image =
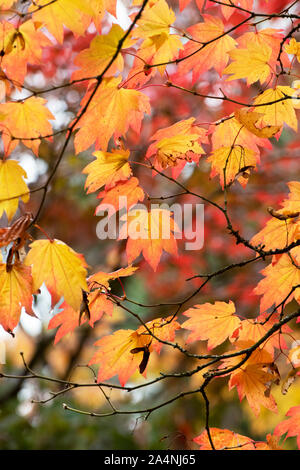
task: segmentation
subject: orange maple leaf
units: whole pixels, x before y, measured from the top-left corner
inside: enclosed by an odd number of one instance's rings
[[[300,212],[300,182],[294,181],[287,183],[288,187],[289,187],[290,193],[287,199],[282,202],[282,205],[286,211],[296,212]]]
[[[229,301],[229,303],[216,301],[215,304],[206,303],[201,305],[196,305],[183,313],[190,318],[181,325],[181,326],[192,331],[187,339],[187,343],[199,340],[208,340],[208,350],[212,349],[225,341],[235,331],[240,327],[241,323],[240,319],[235,314],[235,307],[232,301]]]
[[[110,215],[124,208],[125,207],[129,208],[134,205],[138,203],[138,201],[143,201],[145,196],[143,190],[139,185],[139,181],[136,177],[132,177],[127,181],[121,181],[116,184],[113,188],[100,192],[97,197],[98,199],[102,199],[101,203],[96,207],[95,214],[97,215],[101,211],[105,211],[105,208],[108,204],[114,208],[114,212],[110,213]]]
[[[282,448],[278,446],[278,439],[270,434],[269,433],[266,437],[267,442],[255,441],[247,437],[234,432],[227,429],[210,428],[210,432],[213,443],[216,450],[279,450]],[[200,447],[200,450],[212,450],[212,448],[208,436],[206,429],[198,436],[193,439]]]
[[[99,364],[98,377],[98,382],[106,380],[117,374],[121,385],[124,386],[129,379],[140,366],[144,359],[144,354],[145,350],[151,353],[154,349],[159,353],[162,345],[150,335],[143,325],[137,331],[131,330],[119,330],[111,335],[103,337],[94,344],[100,348],[92,358],[89,364]],[[174,318],[172,322],[167,323],[172,317],[165,319],[156,319],[146,324],[152,333],[159,338],[163,340],[173,340],[175,336],[175,331],[180,327]]]
[[[121,77],[117,78],[107,78],[103,79],[102,84],[96,92],[88,108],[75,127],[78,131],[75,136],[74,142],[76,153],[82,152],[95,143],[96,149],[107,150],[108,142],[113,135],[116,138],[125,135],[130,126],[137,133],[140,131],[141,123],[145,113],[150,114],[150,109],[149,98],[144,94],[136,90],[131,89],[119,88]],[[84,107],[91,93],[91,88],[82,101],[82,106]]]
[[[300,222],[299,218],[289,218],[286,220],[281,220],[274,217],[268,221],[263,229],[254,236],[251,240],[251,242],[254,246],[263,245],[265,250],[282,249],[291,243],[299,239],[300,237]],[[285,209],[281,209],[277,212],[285,215]]]
[[[268,315],[265,313],[260,315],[254,319],[247,319],[242,321],[239,329],[235,331],[230,339],[234,342],[238,337],[238,343],[248,341],[255,343],[261,339],[272,327],[278,320],[278,314],[274,314],[271,318],[267,319]],[[283,337],[283,333],[287,333],[291,332],[290,328],[286,325],[283,325],[280,332],[276,332],[272,335],[263,343],[263,347],[265,351],[274,357],[274,348],[281,349],[286,349],[286,344]]]
[[[0,132],[2,132],[2,138],[4,145],[5,153],[8,154],[17,146],[19,141],[32,150],[37,155],[42,136],[51,136],[52,131],[52,127],[49,121],[55,118],[45,105],[47,101],[43,98],[31,97],[22,102],[10,102],[0,104],[0,113],[4,115],[4,119],[0,121]]]
[[[253,440],[247,437],[234,432],[227,429],[222,429],[211,427],[210,432],[213,443],[216,450],[255,450],[255,446]],[[200,450],[212,450],[208,435],[206,430],[192,440],[200,446]]]
[[[260,412],[261,406],[263,406],[277,413],[277,408],[276,403],[273,397],[270,393],[270,388],[273,382],[278,381],[278,376],[272,367],[273,361],[272,355],[264,349],[256,349],[251,355],[249,359],[241,365],[235,370],[231,372],[229,383],[229,390],[236,386],[240,402],[245,396],[256,417]],[[225,359],[223,362],[226,368],[231,368],[238,364],[245,356],[241,356]],[[236,345],[236,349],[244,349],[250,347],[255,343],[247,339],[247,341],[239,341]]]
[[[31,19],[23,23],[16,29],[12,23],[4,21],[0,23],[0,41],[4,54],[1,58],[1,67],[5,72],[8,78],[18,87],[23,84],[27,71],[27,67],[29,63],[34,64],[41,64],[42,52],[44,47],[52,45],[51,41],[39,30],[42,24],[34,23]]]
[[[247,149],[251,150],[259,156],[259,147],[272,148],[271,144],[266,138],[262,138],[255,135],[251,132],[237,119],[231,114],[226,120],[218,125],[213,125],[210,130],[212,133],[212,146],[214,151],[222,147],[227,147],[240,146]],[[259,108],[257,112],[260,112]],[[259,164],[259,159],[257,161]]]
[[[31,313],[32,297],[33,290],[31,272],[30,267],[24,265],[19,262],[15,262],[12,266],[9,267],[5,264],[0,263],[0,323],[6,331],[11,332],[18,325],[22,307],[25,307],[28,313]]]
[[[128,237],[126,248],[127,257],[129,263],[133,262],[139,255],[142,252],[145,259],[150,265],[155,272],[162,254],[163,250],[175,256],[177,255],[177,245],[173,234],[179,230],[173,219],[170,211],[163,209],[153,209],[149,211],[142,209],[132,209],[125,215],[121,217],[121,221],[127,221],[121,228],[119,239],[124,239]]]
[[[229,56],[228,52],[235,48],[236,41],[228,35],[224,33],[224,24],[220,18],[203,14],[204,22],[196,24],[186,29],[193,39],[200,42],[190,41],[185,44],[184,49],[180,54],[180,58],[188,57],[179,63],[178,70],[178,76],[182,76],[191,70],[193,83],[198,80],[199,76],[208,70],[213,67],[221,75],[229,60]],[[201,47],[201,43],[208,43],[208,44]]]
[[[296,289],[291,293],[292,289],[297,286],[300,286],[300,271],[299,267],[300,263],[300,247],[293,248],[288,255],[285,253],[279,256],[273,258],[273,262],[260,272],[265,276],[258,284],[254,290],[254,293],[262,296],[260,304],[261,311],[263,312],[274,305],[280,305],[285,299],[285,305],[293,299],[293,298],[300,302],[300,288]]]

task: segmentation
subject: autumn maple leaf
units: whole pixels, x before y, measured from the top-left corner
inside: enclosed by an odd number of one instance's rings
[[[215,125],[211,126],[210,132],[212,132],[212,141],[213,151],[223,147],[228,147],[239,146],[246,149],[252,150],[259,157],[260,152],[259,147],[273,148],[267,139],[259,137],[254,134],[242,123],[232,115],[215,127]],[[259,108],[257,112],[260,112]]]
[[[119,88],[121,77],[117,78],[109,78],[103,79],[102,84],[96,92],[88,108],[74,128],[79,129],[75,136],[74,142],[76,153],[82,152],[95,143],[96,149],[106,150],[110,139],[113,135],[116,138],[125,135],[130,126],[137,133],[140,131],[141,123],[145,113],[150,114],[149,98],[144,94],[136,90],[131,89]],[[84,107],[90,95],[91,89],[82,101],[82,106]]]
[[[26,203],[29,199],[29,191],[24,179],[28,177],[25,171],[16,160],[0,160],[0,218],[5,210],[9,222],[13,217],[18,209],[19,199]]]
[[[227,429],[222,429],[210,427],[210,435],[214,446],[216,450],[278,450],[282,449],[278,445],[278,439],[275,437],[269,434],[266,436],[267,442],[255,441],[247,437],[234,432]],[[207,431],[205,430],[198,436],[193,439],[200,447],[200,450],[212,450],[211,444],[208,435]]]
[[[213,443],[216,450],[223,450],[227,449],[234,450],[255,450],[255,448],[253,440],[247,437],[234,432],[227,429],[222,429],[210,427],[210,432]],[[192,440],[200,446],[200,450],[212,450],[211,444],[208,437],[207,431],[206,430]]]
[[[150,353],[154,350],[160,353],[161,345],[147,331],[146,327],[142,326],[137,330],[119,330],[108,336],[103,337],[94,344],[99,348],[91,360],[90,365],[99,363],[98,378],[98,382],[104,381],[117,374],[121,385],[124,386],[128,380],[139,367],[143,359],[143,352],[146,347]],[[173,341],[176,330],[180,328],[174,317],[172,322],[170,317],[166,319],[156,319],[146,324],[152,333],[157,337],[163,340]]]
[[[163,34],[163,33],[168,34],[170,26],[176,19],[175,15],[173,11],[165,0],[158,0],[156,1],[149,2],[144,11],[143,14],[137,23],[137,28],[133,31],[133,36],[137,38],[143,38],[143,39]]]
[[[294,108],[297,106],[292,98],[296,90],[288,86],[277,86],[275,89],[269,88],[255,98],[254,103],[256,106],[254,110],[264,115],[261,119],[264,125],[281,126],[285,123],[297,132],[297,120]],[[287,99],[286,97],[291,97]]]
[[[238,329],[241,324],[240,319],[235,314],[235,307],[232,301],[227,302],[215,302],[215,304],[206,303],[201,305],[196,305],[183,313],[190,318],[182,324],[181,327],[192,331],[187,339],[187,343],[193,342],[199,340],[208,340],[208,350],[212,349],[224,342],[227,338],[231,336],[234,331]]]
[[[40,22],[45,25],[48,30],[55,38],[58,42],[63,43],[64,31],[63,25],[64,25],[77,35],[83,35],[88,27],[94,12],[91,4],[95,1],[93,0],[57,0],[54,2],[49,2],[49,0],[36,0],[35,5],[31,5],[29,9],[32,14],[35,21]],[[97,10],[100,14],[100,9]]]
[[[107,189],[111,188],[118,182],[128,179],[131,174],[131,169],[128,161],[130,153],[128,150],[116,149],[111,152],[108,152],[97,151],[92,154],[97,158],[83,169],[83,173],[88,174],[85,185],[88,194],[95,191],[106,185]]]
[[[151,138],[154,142],[149,146],[146,154],[146,158],[151,158],[154,154],[155,158],[154,164],[158,170],[162,170],[168,167],[172,167],[172,174],[173,178],[177,178],[188,161],[198,162],[201,155],[204,151],[200,143],[207,143],[208,139],[206,135],[206,130],[195,125],[194,126],[195,118],[190,118],[190,119],[180,121],[169,127],[158,130]]]
[[[121,218],[121,221],[126,222],[120,229],[119,239],[124,239],[128,237],[126,248],[128,263],[132,263],[142,252],[145,259],[150,265],[155,272],[162,254],[163,250],[175,256],[177,255],[177,245],[174,236],[174,232],[180,232],[173,219],[170,211],[163,209],[153,209],[149,211],[142,209],[133,209]]]
[[[300,224],[299,217],[294,218],[289,218],[282,220],[274,217],[268,220],[264,228],[254,236],[251,240],[251,242],[254,246],[263,245],[265,250],[271,250],[282,249],[300,238],[300,230],[299,232]],[[285,209],[277,211],[283,215],[285,215]]]
[[[143,189],[139,185],[139,181],[136,177],[132,177],[127,181],[120,181],[112,188],[106,190],[99,193],[97,197],[98,199],[102,199],[101,203],[97,206],[95,210],[95,214],[99,214],[99,212],[104,211],[109,206],[114,208],[113,212],[110,212],[110,215],[124,208],[129,208],[133,206],[139,202],[144,200],[145,195]]]
[[[235,331],[230,339],[233,342],[237,340],[237,344],[244,342],[250,341],[254,344],[261,340],[261,338],[265,336],[278,320],[278,314],[274,313],[269,319],[267,313],[263,313],[254,319],[250,319],[242,320],[239,328]],[[276,348],[280,350],[286,349],[286,344],[284,338],[284,334],[292,332],[287,325],[282,325],[280,334],[276,331],[266,339],[263,345],[264,350],[274,357],[274,349]]]
[[[101,319],[104,313],[112,316],[114,308],[114,304],[107,294],[110,289],[109,284],[110,281],[123,277],[131,276],[139,268],[131,266],[117,270],[111,273],[102,272],[98,272],[89,277],[87,281],[88,287],[88,291],[84,293],[80,309],[74,309],[64,301],[60,307],[62,311],[55,315],[49,322],[48,329],[58,328],[55,338],[54,344],[60,341],[64,336],[73,331],[79,326],[87,321],[92,328],[96,322]]]
[[[198,80],[199,76],[212,67],[221,75],[229,60],[229,51],[235,48],[236,41],[228,35],[224,33],[224,24],[220,18],[206,15],[202,15],[205,21],[194,25],[186,29],[188,33],[195,41],[189,41],[185,44],[184,49],[180,54],[180,59],[187,58],[179,63],[178,70],[178,76],[185,74],[191,70],[193,75],[193,83]]]
[[[246,108],[241,108],[235,112],[236,119],[252,133],[258,137],[263,138],[270,138],[274,136],[280,131],[281,127],[279,126],[272,126],[268,125],[263,127],[257,127],[256,124],[262,117],[263,119],[263,114],[256,112],[250,111]]]
[[[247,79],[247,84],[249,85],[259,80],[261,84],[262,84],[268,80],[272,72],[271,68],[268,62],[270,59],[272,53],[272,49],[266,44],[257,45],[254,43],[249,43],[247,48],[243,49],[236,49],[229,52],[230,57],[234,61],[224,69],[223,74],[233,75],[226,80],[231,80],[245,78]]]
[[[183,49],[183,45],[178,35],[162,33],[145,39],[139,49],[138,54],[129,73],[127,81],[130,83],[131,87],[137,88],[139,86],[143,85],[153,77],[158,71],[162,76],[164,73],[168,62],[174,60],[178,57],[180,49]],[[154,64],[164,64],[154,67],[150,66]]]
[[[35,292],[45,283],[52,297],[52,305],[55,305],[61,297],[75,310],[79,309],[82,301],[82,289],[87,290],[85,262],[78,254],[60,240],[36,240],[30,246],[31,248],[25,259],[25,265],[32,266],[33,290]]]
[[[47,103],[45,99],[37,97],[31,97],[21,102],[12,102],[0,104],[0,114],[4,114],[5,120],[0,120],[0,132],[2,132],[2,138],[4,145],[5,153],[8,154],[18,145],[19,141],[32,150],[38,157],[38,151],[42,136],[50,139],[52,132],[52,127],[49,121],[55,118],[45,105]]]
[[[283,206],[283,208],[288,212],[286,213],[293,212],[300,212],[300,182],[295,181],[287,182],[290,192],[288,196],[288,199],[284,200],[281,205]]]
[[[231,147],[221,147],[217,149],[211,154],[207,160],[212,164],[211,177],[219,175],[221,185],[224,189],[224,184],[229,185],[236,177],[243,187],[247,184],[249,176],[249,170],[255,169],[258,158],[257,154],[255,154],[253,150],[242,147],[238,145]]]
[[[300,248],[298,247],[292,249],[289,254],[285,253],[277,257],[273,257],[273,262],[260,272],[265,277],[258,284],[254,290],[254,293],[258,295],[262,295],[260,306],[262,312],[266,311],[269,307],[280,305],[284,300],[286,304],[294,298],[300,303],[300,288],[295,289],[296,286],[300,286],[300,272],[299,268],[300,260]]]
[[[119,42],[125,33],[119,25],[114,24],[107,35],[96,36],[91,42],[89,48],[82,51],[77,55],[73,63],[80,68],[72,74],[72,79],[77,80],[83,78],[94,78],[101,73],[110,62],[115,53],[116,53]],[[121,54],[119,54],[108,70],[106,76],[113,76],[117,70],[122,71],[124,64],[124,62]],[[132,43],[128,38],[123,45],[122,48],[130,47]]]
[[[272,383],[278,380],[278,375],[272,368],[273,359],[271,354],[264,349],[257,348],[252,354],[248,360],[231,372],[229,383],[229,390],[236,386],[240,400],[241,402],[245,396],[256,417],[260,414],[261,405],[274,412],[278,411],[274,397],[270,394],[270,387]],[[223,360],[223,367],[230,368],[237,366],[245,356],[239,356]],[[250,340],[245,341],[241,341],[236,344],[237,349],[245,349],[255,344]]]
[[[1,67],[5,72],[7,77],[18,87],[22,85],[27,72],[28,63],[35,64],[40,64],[41,62],[43,48],[52,44],[50,40],[40,31],[41,24],[29,20],[26,21],[17,28],[14,27],[12,23],[6,21],[0,22],[0,36],[1,48],[4,53],[1,57]]]
[[[12,332],[19,322],[22,306],[30,313],[32,312],[31,308],[33,289],[31,273],[31,268],[23,265],[17,261],[9,269],[6,264],[0,263],[0,323],[7,332]]]

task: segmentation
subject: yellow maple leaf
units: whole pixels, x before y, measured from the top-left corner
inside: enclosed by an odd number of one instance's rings
[[[74,142],[76,153],[82,152],[95,143],[97,149],[107,149],[109,140],[113,135],[117,138],[124,135],[130,126],[136,132],[140,132],[141,122],[145,113],[150,114],[150,108],[149,99],[145,94],[133,89],[118,88],[122,77],[117,78],[105,78],[95,94],[87,110],[76,125],[76,129],[79,129],[75,136]],[[89,92],[84,99],[82,105],[84,106],[89,96]]]
[[[19,197],[25,204],[29,199],[29,191],[24,179],[28,177],[25,171],[16,160],[0,160],[0,218],[5,210],[9,222],[13,217],[17,210],[19,202]]]
[[[73,73],[72,79],[76,80],[78,79],[95,77],[103,71],[110,61],[116,52],[120,40],[125,34],[122,28],[118,25],[114,24],[107,35],[96,36],[91,42],[89,48],[82,51],[75,57],[74,64],[81,68]],[[124,62],[121,54],[119,54],[109,69],[106,75],[113,76],[117,70],[122,71],[124,64]],[[123,45],[122,48],[130,47],[133,43],[128,38]]]
[[[296,56],[299,63],[300,61],[300,42],[298,42],[294,39],[296,38],[292,38],[289,43],[289,44],[284,46],[285,51],[289,54],[292,54]]]
[[[237,120],[244,126],[252,133],[257,136],[261,138],[270,138],[274,136],[281,128],[281,126],[272,126],[268,125],[260,128],[255,125],[259,120],[263,118],[263,114],[256,112],[250,111],[246,108],[241,108],[234,113]]]
[[[17,145],[20,139],[24,145],[33,150],[34,154],[38,155],[38,150],[41,140],[41,136],[46,136],[52,134],[52,127],[48,120],[54,119],[54,117],[50,111],[45,107],[46,101],[44,98],[31,97],[23,102],[12,102],[0,104],[0,113],[5,115],[4,119],[0,121],[0,130],[6,153],[10,153]]]
[[[257,156],[254,151],[247,148],[244,148],[236,144],[234,147],[222,147],[215,150],[207,160],[212,164],[211,177],[219,174],[221,186],[224,187],[224,173],[225,173],[227,185],[232,182],[239,173],[241,173],[237,179],[244,186],[246,185],[249,177],[248,170],[256,168]]]
[[[237,79],[246,78],[248,86],[249,85],[259,80],[261,84],[267,81],[272,71],[268,62],[272,53],[272,49],[267,44],[259,45],[251,42],[246,49],[236,49],[229,52],[230,57],[234,61],[225,68],[223,72],[225,74],[232,74],[232,76],[227,78],[227,81]]]
[[[93,327],[95,322],[101,319],[104,313],[108,315],[112,315],[114,308],[114,304],[110,298],[104,293],[104,288],[109,289],[109,281],[116,279],[120,277],[131,276],[138,268],[131,265],[129,267],[123,268],[111,273],[102,272],[98,272],[88,278],[88,285],[89,291],[86,298],[87,310],[82,310],[82,307],[86,307],[83,302],[80,310],[75,310],[64,301],[60,307],[62,311],[55,315],[49,322],[48,329],[58,328],[55,338],[54,344],[58,343],[64,336],[73,331],[88,320],[90,326]]]
[[[28,12],[32,12],[33,18],[36,22],[41,22],[55,38],[58,42],[63,43],[64,31],[63,25],[64,25],[73,32],[78,35],[83,35],[89,25],[91,18],[94,14],[94,12],[90,5],[90,1],[84,0],[57,0],[54,2],[49,2],[49,0],[36,0],[35,5],[31,5]],[[84,21],[84,14],[89,15],[89,21]],[[42,8],[36,8],[38,7],[44,7]]]
[[[163,169],[169,166],[175,166],[178,164],[178,160],[183,159],[189,161],[187,154],[190,152],[197,154],[203,154],[204,150],[198,142],[199,136],[198,134],[180,135],[181,134],[168,138],[163,138],[156,144],[157,148],[157,153],[156,158],[158,162]]]
[[[145,39],[138,50],[137,55],[128,76],[128,82],[130,79],[130,85],[135,88],[142,85],[149,80],[156,74],[157,70],[163,75],[167,65],[161,65],[157,67],[149,68],[145,74],[145,63],[151,66],[151,64],[166,63],[176,58],[183,47],[183,45],[178,35],[162,33],[158,35]]]
[[[142,17],[138,20],[137,24],[137,28],[133,31],[133,36],[139,38],[147,38],[153,36],[159,35],[164,33],[169,34],[169,29],[172,24],[176,18],[174,13],[165,0],[157,0],[149,2],[149,3],[143,12]]]
[[[25,266],[18,262],[17,262],[8,270],[6,264],[0,264],[0,323],[6,331],[12,331],[18,324],[21,312],[22,306],[30,312],[31,311],[32,295],[33,292],[32,287],[31,267]]]
[[[187,342],[188,343],[199,340],[208,340],[208,350],[214,348],[225,341],[240,325],[241,323],[240,319],[235,315],[235,307],[232,301],[229,301],[229,303],[216,301],[215,304],[206,303],[201,305],[196,305],[183,313],[190,318],[182,324],[181,327],[192,331],[189,335]]]
[[[258,137],[248,130],[237,118],[231,115],[225,121],[211,127],[213,132],[212,137],[213,151],[221,147],[231,147],[237,145],[254,151],[254,152],[259,154],[259,146],[265,146],[265,140]]]
[[[75,310],[79,309],[82,301],[82,290],[88,290],[86,279],[86,272],[84,260],[79,255],[63,242],[59,240],[36,240],[30,246],[30,250],[25,259],[25,264],[32,267],[33,288],[36,292],[44,282],[52,297],[52,305],[56,304],[62,296],[67,303]]]
[[[261,105],[254,108],[256,111],[263,114],[261,120],[264,125],[281,126],[285,123],[296,131],[297,129],[297,120],[294,108],[297,106],[291,98],[280,100],[288,96],[293,97],[295,90],[288,86],[276,86],[278,87],[268,89],[256,97],[254,103],[256,105]],[[274,104],[267,104],[272,103]]]
[[[154,142],[149,146],[146,155],[146,160],[154,155],[155,155],[155,166],[160,170],[168,167],[168,166],[172,167],[172,174],[173,178],[177,178],[187,162],[193,161],[198,163],[201,154],[205,153],[200,143],[207,143],[208,141],[205,129],[199,127],[194,124],[195,118],[191,118],[189,119],[180,121],[168,127],[158,130],[151,138]]]
[[[88,174],[85,185],[88,193],[93,192],[105,185],[108,187],[112,187],[119,181],[128,179],[131,174],[131,169],[128,160],[130,154],[129,150],[115,149],[111,153],[107,152],[97,151],[92,154],[97,158],[85,167],[82,172]]]
[[[274,217],[268,221],[263,229],[254,236],[251,240],[251,242],[254,246],[263,245],[265,250],[281,249],[300,238],[300,223],[299,218],[289,218],[286,220],[281,220]],[[285,209],[277,211],[280,213],[282,212],[284,215]]]

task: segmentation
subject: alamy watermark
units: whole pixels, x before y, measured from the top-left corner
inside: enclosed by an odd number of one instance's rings
[[[199,250],[203,247],[204,241],[204,205],[187,203],[182,205],[177,203],[170,205],[165,203],[161,204],[137,204],[128,208],[128,201],[126,196],[120,196],[118,202],[118,206],[109,204],[102,204],[98,206],[96,215],[102,217],[98,223],[96,229],[97,237],[102,240],[109,239],[121,240],[129,237],[132,239],[149,239],[153,240],[160,239],[167,240],[172,238],[184,240],[186,250]]]

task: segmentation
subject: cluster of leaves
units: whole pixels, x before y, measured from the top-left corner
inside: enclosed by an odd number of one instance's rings
[[[268,218],[258,233],[248,239],[233,225],[229,211],[231,193],[251,185],[256,171],[266,172],[273,151],[284,139],[285,133],[297,131],[296,109],[300,106],[297,81],[300,58],[300,44],[297,40],[300,18],[297,2],[258,1],[254,12],[251,0],[235,2],[197,1],[198,23],[185,25],[182,12],[190,2],[181,0],[171,7],[166,0],[136,0],[130,7],[130,26],[126,31],[108,19],[116,15],[116,2],[112,0],[40,0],[21,2],[1,1],[0,46],[0,128],[2,143],[0,166],[0,216],[5,215],[9,223],[0,230],[0,247],[4,248],[0,266],[0,324],[11,335],[19,322],[22,309],[34,316],[33,302],[44,284],[50,293],[52,309],[63,298],[62,310],[51,318],[48,329],[58,328],[54,343],[84,324],[90,328],[105,315],[113,315],[118,306],[138,321],[137,329],[119,329],[99,339],[89,365],[98,364],[98,384],[113,387],[107,380],[117,375],[123,391],[136,370],[146,377],[152,357],[169,348],[198,363],[194,369],[177,372],[167,371],[135,388],[146,387],[169,378],[199,376],[201,384],[154,406],[131,413],[148,414],[186,395],[200,393],[206,405],[206,430],[194,440],[203,449],[278,449],[278,435],[298,436],[299,448],[300,406],[290,408],[289,419],[278,424],[273,434],[260,443],[234,432],[210,427],[207,388],[213,379],[229,377],[229,389],[236,387],[240,401],[245,398],[257,417],[263,406],[276,413],[278,407],[270,389],[280,382],[285,395],[300,371],[300,344],[295,340],[290,347],[285,342],[297,334],[287,324],[300,317],[299,308],[287,313],[286,304],[300,302],[300,181],[286,181],[290,192],[277,201],[281,208],[268,207]],[[125,220],[139,229],[139,238],[122,229],[116,244],[127,238],[125,266],[108,273],[88,265],[84,257],[62,241],[51,237],[39,224],[51,184],[71,144],[76,155],[86,152],[96,158],[82,169],[87,193],[96,193],[101,202],[94,210],[97,215],[107,203],[115,207],[110,217],[126,208],[118,203],[123,195],[127,201]],[[177,241],[178,228],[170,210],[149,207],[151,199],[162,200],[175,197],[203,202],[218,214],[216,218],[237,245],[245,249],[247,259],[240,258],[209,274],[195,274],[192,279],[203,282],[180,301],[147,305],[128,298],[121,279],[136,275],[141,255],[140,270],[148,263],[153,275],[170,256],[184,273],[190,261],[182,251],[183,243]],[[263,277],[251,292],[261,297],[259,313],[248,318],[237,312],[233,300],[225,298],[193,305],[195,298],[219,275],[261,260],[269,263],[261,272]],[[155,93],[158,88],[166,95],[171,92],[223,104],[218,116],[202,113],[172,122],[163,122]],[[43,143],[58,140],[56,160],[52,162],[45,180],[38,188],[30,189],[26,183],[26,172],[12,154],[25,147],[38,158]],[[67,36],[73,41],[71,60],[67,69],[67,79],[46,88],[36,89],[30,85],[30,75],[37,70],[47,76],[44,60],[47,55],[55,63],[55,51],[66,49]],[[83,95],[68,124],[60,128],[49,108],[49,96],[69,88]],[[201,166],[205,177],[216,191],[205,196],[184,183],[184,173]],[[133,304],[143,310],[168,306],[175,311],[151,316],[149,321],[132,309]],[[158,176],[180,188],[180,193],[162,197]],[[283,356],[287,358],[289,371],[282,380],[279,370]],[[112,286],[115,279],[122,286],[123,296],[116,295]],[[276,27],[278,17],[289,22],[284,31]],[[145,132],[144,124],[150,115],[154,132]],[[132,206],[145,200],[149,208],[136,211]],[[112,415],[123,413],[108,400]],[[156,199],[148,193],[154,186],[161,192]],[[32,209],[18,215],[19,203]],[[68,382],[63,393],[81,385]],[[197,346],[207,340],[207,350],[198,352]],[[170,238],[161,236],[165,226],[169,226]],[[135,147],[142,146],[147,149],[137,157]],[[33,193],[41,197],[38,203],[29,200]],[[184,102],[178,100],[178,106],[184,115]],[[45,238],[36,239],[37,228]],[[32,373],[31,378],[42,377]]]

